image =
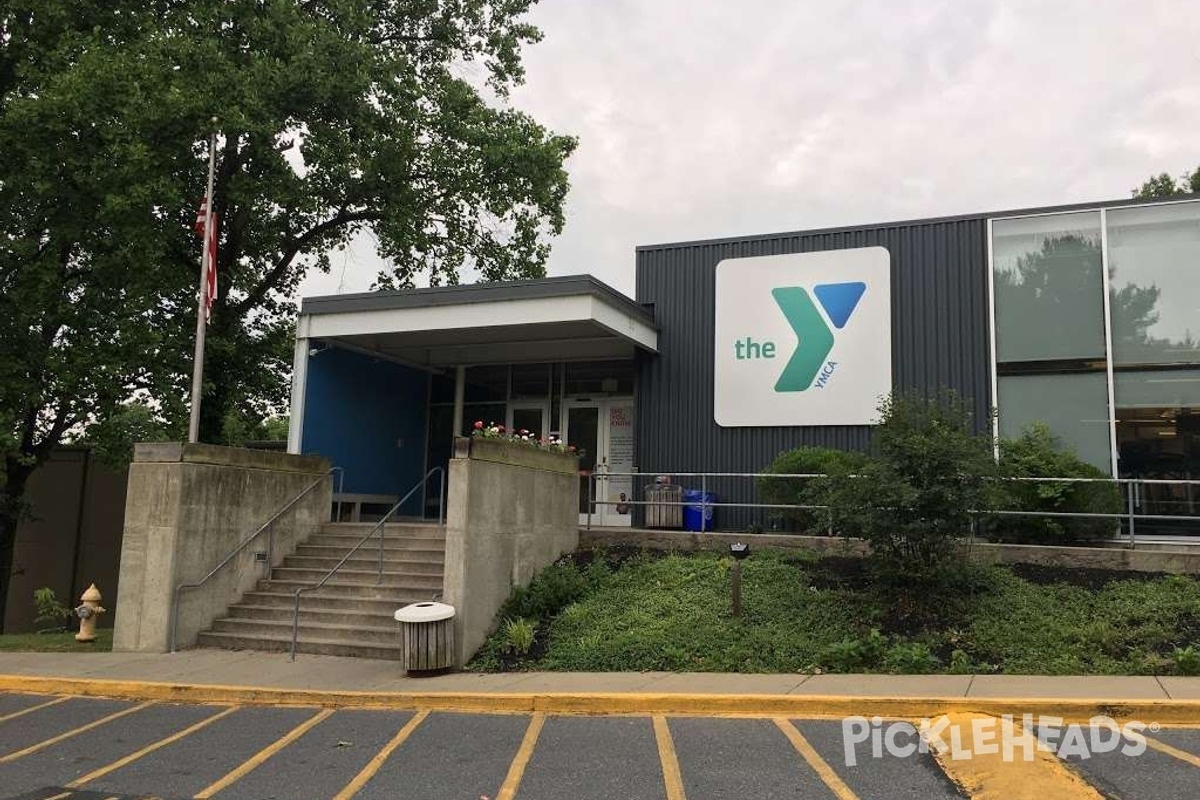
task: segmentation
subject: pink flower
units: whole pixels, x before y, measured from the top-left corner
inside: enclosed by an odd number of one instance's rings
[[[482,430],[484,426],[483,425],[482,421],[475,421],[473,426],[475,430]]]

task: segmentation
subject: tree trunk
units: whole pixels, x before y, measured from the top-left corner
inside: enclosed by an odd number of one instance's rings
[[[28,480],[34,468],[17,462],[13,459],[7,459],[5,484],[0,489],[0,633],[4,633],[4,624],[6,613],[17,527],[23,516],[24,505],[23,498]]]

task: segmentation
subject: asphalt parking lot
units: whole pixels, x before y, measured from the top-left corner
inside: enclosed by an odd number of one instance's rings
[[[860,745],[855,765],[848,766],[840,720],[717,717],[605,716],[496,714],[269,706],[197,705],[0,693],[0,797],[27,800],[89,800],[216,797],[243,800],[326,798],[465,800],[595,798],[716,800],[720,798],[872,798],[932,800],[967,797],[930,753],[874,756],[869,742]],[[1164,728],[1146,736],[1153,744],[1135,757],[1115,751],[1065,759],[1102,798],[1200,798],[1200,728]]]

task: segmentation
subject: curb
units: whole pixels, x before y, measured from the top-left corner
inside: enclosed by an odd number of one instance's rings
[[[97,679],[0,675],[0,691],[40,694],[71,695],[172,702],[255,705],[312,706],[331,708],[382,708],[483,713],[582,715],[636,715],[843,718],[850,716],[917,719],[952,713],[979,713],[993,716],[1034,714],[1079,722],[1095,716],[1172,725],[1200,725],[1200,700],[1121,700],[1078,698],[1012,698],[896,697],[732,694],[695,694],[592,692],[554,693],[405,692],[293,689]]]

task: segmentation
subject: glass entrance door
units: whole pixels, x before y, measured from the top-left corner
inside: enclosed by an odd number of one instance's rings
[[[591,524],[603,526],[630,526],[634,484],[632,476],[619,474],[609,477],[609,473],[630,473],[634,472],[633,453],[633,404],[630,398],[607,398],[600,400],[585,400],[569,401],[566,405],[566,442],[584,451],[580,461],[580,523],[586,524],[589,504],[594,500],[591,510]]]
[[[511,403],[509,407],[507,425],[509,431],[517,435],[525,431],[538,440],[549,437],[549,405],[544,403]]]

